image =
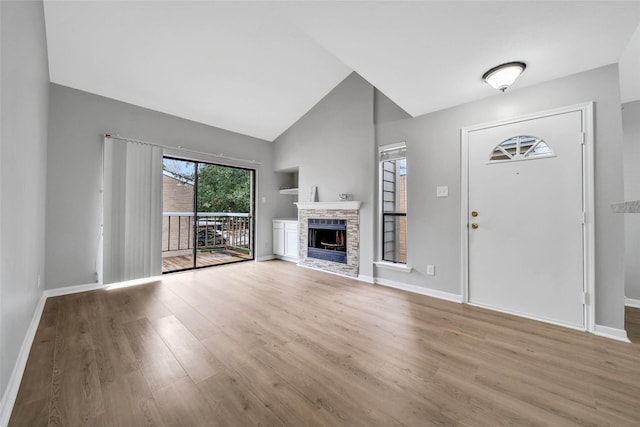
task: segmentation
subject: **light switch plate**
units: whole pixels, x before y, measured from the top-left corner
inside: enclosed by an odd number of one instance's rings
[[[448,186],[437,186],[436,197],[448,197],[449,194],[448,190]]]
[[[427,272],[426,270],[427,275],[435,276],[435,266],[433,265],[427,265]]]

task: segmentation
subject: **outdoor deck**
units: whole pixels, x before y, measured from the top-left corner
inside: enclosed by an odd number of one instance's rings
[[[202,267],[218,265],[233,262],[252,259],[251,255],[231,250],[232,249],[226,249],[221,251],[203,252],[198,252],[196,267]],[[193,255],[184,255],[180,256],[163,257],[162,273],[192,268],[193,266]]]
[[[252,219],[248,213],[222,213],[200,212],[196,214],[189,212],[164,212],[162,245],[163,259],[162,273],[188,269],[194,267],[193,254],[194,246],[197,247],[196,267],[205,267],[252,259],[251,250]]]

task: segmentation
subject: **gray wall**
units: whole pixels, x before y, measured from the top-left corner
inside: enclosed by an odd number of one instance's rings
[[[624,324],[623,298],[624,282],[624,234],[623,216],[613,214],[609,205],[623,199],[622,129],[617,65],[611,65],[520,90],[513,88],[502,94],[497,93],[486,99],[411,119],[385,121],[381,114],[377,118],[376,133],[377,145],[406,140],[408,160],[408,263],[414,267],[412,274],[382,270],[376,271],[379,277],[456,294],[461,294],[460,265],[461,261],[460,224],[461,193],[460,174],[460,128],[588,101],[595,101],[595,147],[596,295],[596,324],[622,329]],[[435,194],[437,185],[449,185],[449,197],[436,199]],[[426,276],[426,263],[436,265],[436,276]]]
[[[169,146],[181,146],[188,149],[254,160],[262,162],[257,171],[257,237],[256,241],[257,257],[272,255],[272,238],[271,217],[281,216],[288,197],[278,194],[281,176],[273,173],[272,143],[201,124],[55,84],[50,85],[49,131],[49,149],[47,159],[46,282],[47,289],[76,285],[88,284],[96,281],[96,261],[100,228],[102,155],[103,134],[108,133]],[[260,202],[264,195],[266,203]]]
[[[0,190],[0,395],[3,395],[42,290],[37,287],[38,277],[44,274],[45,197],[47,118],[49,81],[43,9],[42,1],[11,2],[1,1],[0,5],[1,25],[1,83]]]
[[[318,201],[337,201],[339,193],[350,193],[353,200],[359,200],[363,202],[360,213],[360,275],[373,276],[373,216],[375,212],[374,200],[375,178],[375,157],[373,111],[374,88],[358,75],[353,73],[347,78],[274,142],[274,166],[277,171],[298,168],[299,197],[299,201],[309,201],[309,190],[311,186],[318,186]],[[290,215],[297,216],[297,212],[292,211]]]
[[[622,117],[623,121],[624,151],[624,168],[625,192],[624,196],[625,201],[640,200],[640,101],[634,101],[623,105]],[[625,224],[625,297],[640,300],[640,214],[624,214]]]

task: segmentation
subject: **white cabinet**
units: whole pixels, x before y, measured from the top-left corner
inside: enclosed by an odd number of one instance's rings
[[[298,224],[297,220],[287,219],[273,219],[273,251],[276,257],[290,261],[298,261]]]
[[[285,243],[284,254],[285,256],[297,259],[298,257],[298,226],[297,222],[295,223],[285,223],[285,231],[284,229]]]

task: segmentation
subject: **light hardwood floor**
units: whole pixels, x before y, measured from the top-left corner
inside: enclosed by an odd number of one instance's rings
[[[429,298],[298,267],[281,261],[243,263],[166,276],[161,281],[135,287],[97,291],[48,299],[9,425],[14,426],[327,426],[532,425],[569,426],[573,425],[640,426],[640,344],[626,344],[567,329],[468,306]]]

